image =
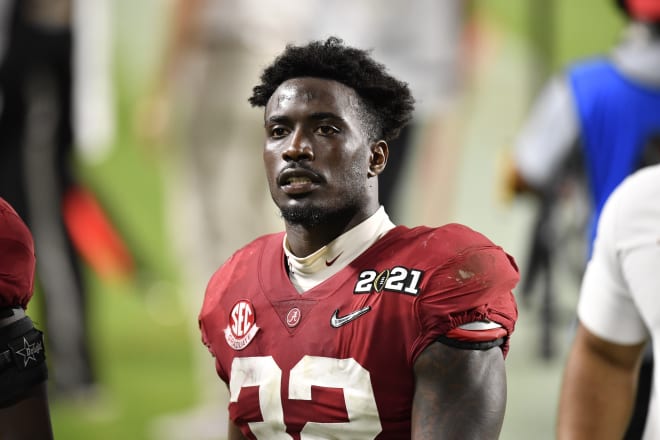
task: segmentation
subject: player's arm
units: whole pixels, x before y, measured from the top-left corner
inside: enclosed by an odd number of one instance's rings
[[[41,439],[46,440],[53,438],[52,427],[50,421],[50,416],[47,397],[46,382],[44,381],[33,386],[26,391],[18,402],[6,407],[0,407],[0,438],[6,439],[19,440]]]
[[[632,410],[635,397],[638,370],[645,343],[633,345],[621,345],[602,340],[580,324],[568,358],[564,374],[560,398],[557,433],[559,439],[620,439],[624,436]]]
[[[481,350],[461,348],[435,341],[421,353],[414,364],[415,386],[412,414],[412,438],[416,440],[429,439],[497,439],[502,426],[506,403],[506,379],[504,357],[501,348],[497,346]]]

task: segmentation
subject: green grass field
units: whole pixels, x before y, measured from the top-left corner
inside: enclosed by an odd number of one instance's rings
[[[91,402],[52,402],[54,430],[58,439],[117,439],[146,440],[150,420],[159,415],[188,407],[195,402],[189,344],[190,340],[177,294],[177,264],[168,242],[165,228],[160,164],[142,150],[132,131],[135,108],[158,56],[163,28],[163,2],[152,0],[141,2],[120,0],[113,3],[116,9],[117,83],[119,111],[119,131],[116,145],[107,160],[95,165],[80,163],[80,174],[102,197],[149,269],[146,278],[138,282],[104,284],[91,272],[87,273],[90,287],[91,334],[101,381],[101,398]],[[556,1],[556,56],[551,65],[556,69],[581,56],[604,51],[616,38],[621,22],[610,1],[602,0]],[[531,5],[548,3],[538,0],[482,0],[474,2],[475,9],[515,38],[526,42],[530,35],[527,8]],[[551,438],[530,431],[528,438]],[[529,371],[511,372],[509,374],[529,374]],[[525,369],[524,365],[515,364],[516,368]]]

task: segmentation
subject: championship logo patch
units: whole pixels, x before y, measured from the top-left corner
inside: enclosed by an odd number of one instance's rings
[[[359,294],[365,294],[387,292],[403,293],[408,295],[417,296],[420,292],[424,272],[417,269],[400,266],[396,266],[378,271],[371,269],[360,272],[354,288],[354,293]]]
[[[250,302],[246,300],[239,300],[233,307],[230,313],[229,320],[229,324],[224,331],[226,340],[229,346],[236,350],[242,350],[251,342],[259,329],[256,323],[254,308]]]

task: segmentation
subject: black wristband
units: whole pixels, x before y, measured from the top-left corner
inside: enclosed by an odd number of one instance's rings
[[[34,386],[47,380],[47,369],[42,332],[36,329],[28,316],[1,328],[0,329],[0,407],[11,405],[21,400],[26,392]]]

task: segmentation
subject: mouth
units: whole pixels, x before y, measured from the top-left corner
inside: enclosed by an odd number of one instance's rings
[[[319,187],[323,180],[320,176],[311,170],[299,168],[288,168],[281,172],[277,180],[279,187],[286,193],[290,195],[298,195],[307,193],[312,191]]]

